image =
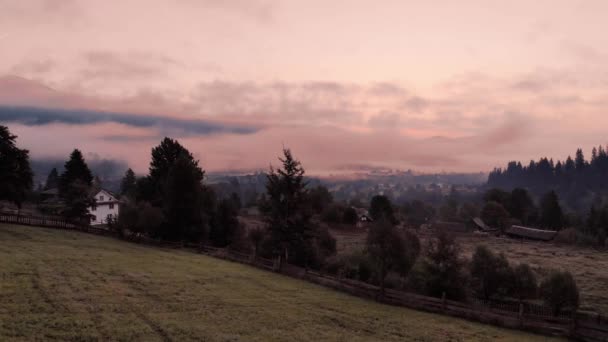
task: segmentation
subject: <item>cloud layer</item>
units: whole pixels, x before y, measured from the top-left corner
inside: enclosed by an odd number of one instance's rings
[[[145,170],[151,148],[162,135],[170,135],[187,144],[209,170],[266,168],[284,145],[292,147],[310,171],[318,172],[343,172],[361,167],[467,171],[488,170],[511,159],[523,160],[545,156],[563,159],[572,149],[606,143],[608,67],[605,62],[608,52],[606,13],[608,3],[600,1],[511,1],[502,3],[473,0],[437,5],[430,2],[361,0],[352,2],[251,0],[122,0],[119,4],[100,1],[0,0],[0,122],[9,123],[24,145],[40,156],[64,157],[74,146],[107,157],[125,159],[139,170]]]
[[[28,107],[16,107],[0,106],[0,122],[17,123],[27,126],[41,126],[53,124],[80,125],[91,125],[103,123],[116,123],[138,128],[153,129],[159,132],[160,136],[165,135],[176,135],[182,137],[196,135],[227,134],[251,134],[257,132],[258,128],[217,123],[201,120],[188,120],[157,116],[128,114],[81,110],[68,110]]]

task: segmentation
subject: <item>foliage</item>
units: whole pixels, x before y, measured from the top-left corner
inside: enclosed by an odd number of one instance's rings
[[[538,285],[536,277],[531,268],[528,264],[522,263],[513,268],[512,273],[511,285],[511,289],[512,295],[520,300],[536,298],[538,291]]]
[[[546,304],[552,307],[554,315],[557,316],[564,309],[576,309],[579,304],[579,292],[578,287],[572,275],[566,271],[553,271],[547,278],[543,280],[540,286],[540,294]]]
[[[332,224],[340,223],[342,222],[343,214],[343,213],[345,209],[339,204],[335,203],[333,204],[329,204],[323,211],[321,217],[322,220],[327,223],[334,223]]]
[[[470,266],[471,270],[471,284],[477,294],[487,300],[497,294],[506,295],[509,289],[509,282],[511,279],[511,269],[507,260],[503,254],[496,255],[484,246],[478,246],[473,255]]]
[[[570,156],[564,161],[555,161],[545,158],[541,158],[537,161],[532,161],[524,166],[521,162],[513,161],[509,162],[506,168],[498,168],[491,172],[488,178],[488,186],[509,189],[520,187],[528,188],[534,195],[539,196],[553,190],[563,199],[567,206],[579,212],[588,211],[589,203],[580,200],[589,193],[600,195],[608,195],[608,179],[605,175],[608,171],[608,154],[602,145],[593,150],[591,160],[586,160],[582,150],[578,149],[574,160]]]
[[[326,271],[340,277],[367,282],[371,280],[374,266],[370,257],[370,256],[363,251],[354,251],[354,252],[343,255],[328,262],[325,268]]]
[[[393,224],[397,223],[394,213],[393,207],[391,201],[387,196],[381,195],[376,195],[371,199],[369,213],[371,217],[375,221],[385,219]]]
[[[406,217],[406,222],[410,225],[417,228],[421,225],[429,222],[435,215],[435,210],[433,206],[429,204],[419,200],[414,200],[410,202],[403,205],[403,212]]]
[[[75,221],[86,222],[88,223],[90,216],[88,208],[95,204],[91,187],[92,186],[93,176],[80,151],[77,149],[74,149],[64,167],[64,171],[61,175],[59,181],[59,196],[63,199],[65,208],[61,214],[69,219]]]
[[[59,176],[58,172],[56,168],[52,168],[52,169],[48,175],[45,183],[44,190],[50,190],[48,189],[58,188],[59,184]]]
[[[426,294],[440,298],[444,292],[447,298],[452,299],[461,299],[465,297],[466,278],[463,272],[464,261],[461,256],[461,249],[453,237],[444,232],[440,232],[429,241],[424,254],[422,269],[424,280],[424,287]]]
[[[242,229],[237,217],[238,213],[238,209],[233,200],[229,199],[222,199],[218,204],[215,212],[213,225],[211,225],[208,238],[215,247],[225,247],[230,245],[235,242],[240,229]]]
[[[120,193],[121,195],[131,197],[135,194],[137,180],[135,174],[131,168],[129,168],[126,172],[122,180],[121,179]]]
[[[351,207],[348,207],[344,209],[342,217],[342,222],[346,224],[353,225],[355,225],[358,221],[358,217],[357,213],[355,209]]]
[[[468,202],[467,202],[460,206],[460,207],[458,211],[458,217],[461,222],[471,222],[471,220],[475,218],[480,216],[480,209],[476,204]]]
[[[90,192],[90,186],[85,183],[82,180],[78,179],[68,184],[67,189],[64,189],[63,197],[65,206],[62,215],[68,219],[68,220],[75,221],[85,224],[90,224],[90,219],[89,208],[95,205],[95,201]]]
[[[325,186],[319,185],[308,190],[308,198],[313,212],[318,214],[322,212],[333,203],[333,197],[329,191]]]
[[[551,191],[543,196],[541,203],[541,212],[540,223],[543,227],[555,230],[559,230],[563,227],[565,223],[565,219],[560,205],[558,197],[555,191]]]
[[[16,136],[10,133],[8,127],[0,125],[0,200],[6,200],[14,203],[20,208],[22,203],[26,198],[29,190],[31,190],[33,183],[33,175],[29,161],[29,151],[24,149],[19,149],[16,145]]]
[[[493,201],[488,201],[484,206],[481,212],[481,217],[484,222],[491,227],[495,227],[503,230],[509,227],[510,222],[509,218],[509,214],[505,208],[500,203]]]
[[[501,189],[495,188],[494,188],[487,191],[486,192],[483,197],[484,202],[495,202],[502,205],[503,207],[507,208],[509,205],[511,201],[511,194]]]
[[[201,209],[202,201],[202,188],[203,172],[198,165],[198,161],[193,160],[191,154],[187,152],[183,152],[174,160],[174,164],[170,166],[162,185],[162,206],[165,219],[160,237],[172,240],[180,239],[195,240],[201,239],[204,235],[204,222]]]
[[[150,233],[150,235],[157,235],[160,228],[164,220],[163,214],[161,209],[153,206],[147,202],[143,201],[138,203],[130,202],[125,202],[121,205],[117,222],[118,227],[123,231],[126,230],[138,234]]]
[[[385,279],[390,271],[394,271],[402,275],[406,275],[414,264],[420,252],[420,242],[415,234],[407,233],[401,234],[385,217],[376,222],[370,227],[366,241],[366,247],[367,251],[374,263],[380,285],[382,291],[384,291]]]
[[[284,158],[280,158],[283,168],[278,169],[271,168],[267,178],[267,195],[265,207],[265,217],[269,238],[267,246],[272,249],[272,254],[282,256],[281,262],[291,260],[291,262],[305,266],[314,258],[313,247],[314,229],[310,221],[311,215],[307,201],[308,195],[304,178],[304,170],[300,162],[294,158],[289,149],[283,149]]]
[[[93,179],[93,176],[80,150],[74,149],[64,167],[64,172],[61,174],[59,182],[59,192],[62,197],[65,197],[71,184],[78,181],[84,186],[91,187]]]
[[[519,220],[522,224],[527,225],[532,221],[536,214],[536,208],[532,199],[528,191],[522,188],[514,188],[511,193],[509,204],[507,208],[511,215],[513,217]]]

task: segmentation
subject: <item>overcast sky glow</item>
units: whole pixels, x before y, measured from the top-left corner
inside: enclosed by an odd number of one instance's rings
[[[125,159],[137,170],[145,172],[150,150],[165,134],[177,138],[193,151],[207,170],[264,168],[276,160],[282,145],[290,146],[311,173],[343,172],[357,166],[378,166],[425,171],[487,171],[512,159],[527,160],[544,156],[563,159],[580,146],[588,153],[592,146],[606,143],[608,88],[608,1],[515,1],[471,0],[466,1],[278,0],[136,0],[115,1],[73,0],[0,0],[0,122],[8,124],[34,156],[65,156],[75,147],[104,156]],[[20,106],[45,108],[41,111],[14,111]]]

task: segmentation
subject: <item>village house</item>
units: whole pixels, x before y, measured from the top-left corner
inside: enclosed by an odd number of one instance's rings
[[[106,190],[101,189],[94,197],[95,205],[89,208],[89,213],[91,216],[91,224],[94,225],[107,224],[109,219],[116,218],[118,217],[119,209],[119,202],[116,196]]]

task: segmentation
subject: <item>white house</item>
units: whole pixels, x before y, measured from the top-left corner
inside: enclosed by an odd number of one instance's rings
[[[89,214],[91,214],[91,224],[106,224],[109,218],[117,218],[119,211],[119,203],[118,199],[114,195],[107,191],[102,189],[97,193],[94,197],[96,204],[89,208]]]

